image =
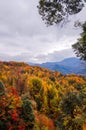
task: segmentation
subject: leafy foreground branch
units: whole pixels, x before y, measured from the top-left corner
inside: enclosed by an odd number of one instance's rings
[[[80,12],[84,6],[84,2],[81,0],[39,0],[39,4],[38,7],[39,13],[42,17],[42,21],[43,19],[47,25],[50,25],[57,24],[63,21],[64,22],[68,17],[68,16],[76,14]]]

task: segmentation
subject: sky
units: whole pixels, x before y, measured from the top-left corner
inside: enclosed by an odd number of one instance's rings
[[[75,28],[74,25],[74,21],[81,20],[79,21],[84,21],[86,20],[86,16],[85,12],[86,8],[85,6],[82,11],[80,13],[69,18],[69,22],[64,25],[63,27],[60,25],[56,25],[47,27],[44,22],[44,20],[43,22],[40,15],[39,15],[37,7],[38,3],[39,0],[0,0],[0,60],[1,60],[9,61],[10,60],[30,62],[37,63],[59,61],[63,60],[65,58],[71,57],[75,57],[75,55],[72,49],[71,45],[75,43],[80,36],[81,30],[80,28]]]

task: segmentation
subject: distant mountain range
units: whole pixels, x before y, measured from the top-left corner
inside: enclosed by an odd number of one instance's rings
[[[40,64],[34,64],[37,66],[44,67],[42,68],[47,68],[54,71],[59,71],[63,73],[64,74],[71,74],[72,73],[84,75],[86,74],[86,62],[82,60],[77,59],[79,58],[71,57],[73,58],[69,58],[62,60],[64,61],[58,62],[48,62]]]

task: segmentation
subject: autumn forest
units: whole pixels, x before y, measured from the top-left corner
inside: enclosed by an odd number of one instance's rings
[[[86,121],[86,77],[84,76],[77,75],[73,74],[69,75],[64,75],[59,72],[49,71],[48,69],[44,69],[40,67],[34,66],[30,66],[25,63],[21,62],[0,62],[0,130],[86,130],[86,125],[85,127]]]

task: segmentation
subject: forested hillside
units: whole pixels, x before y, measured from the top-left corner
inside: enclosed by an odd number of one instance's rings
[[[30,66],[22,62],[23,63],[13,62],[0,62],[0,130],[86,130],[85,123],[86,125],[86,77],[84,76],[78,76],[73,74],[69,75],[63,75],[59,72],[53,72],[43,68],[35,66]]]

